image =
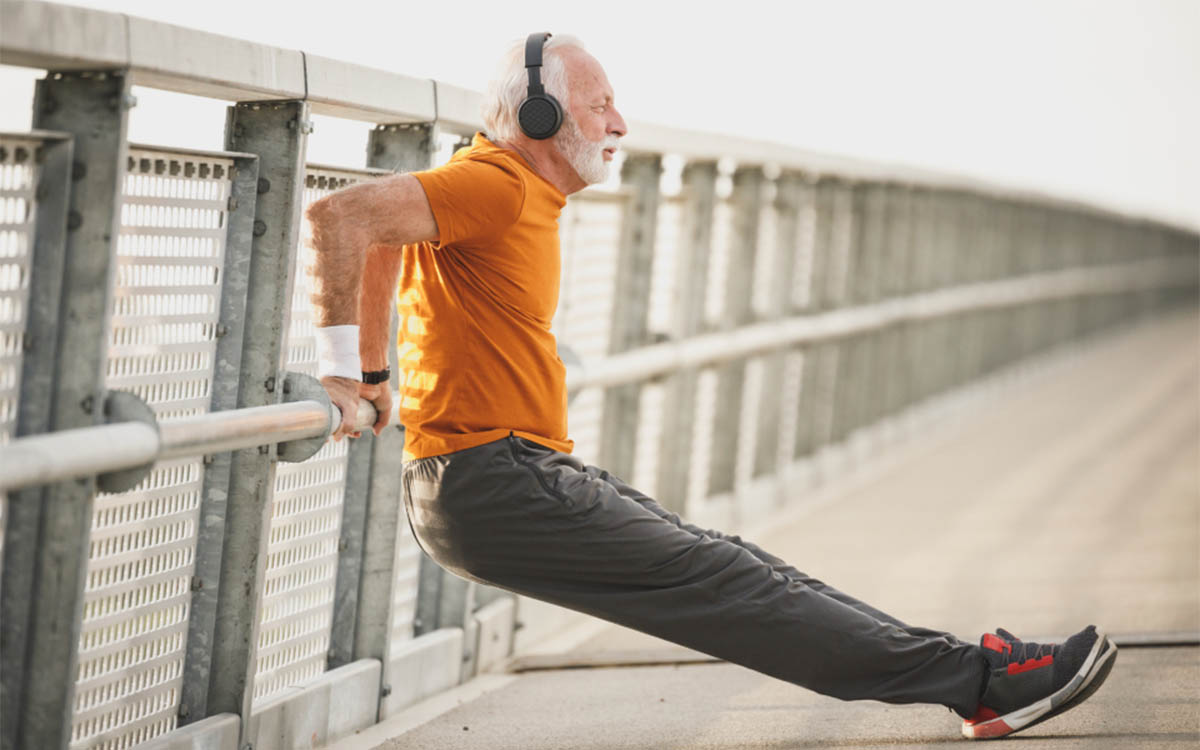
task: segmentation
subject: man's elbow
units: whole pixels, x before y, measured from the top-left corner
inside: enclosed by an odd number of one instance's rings
[[[311,203],[305,212],[305,216],[315,229],[327,232],[336,231],[340,228],[348,230],[351,226],[363,229],[373,228],[376,199],[377,181],[373,180],[348,186],[326,195]]]
[[[339,213],[335,206],[337,193],[333,193],[322,197],[309,205],[305,210],[304,214],[306,219],[314,229],[329,229],[336,220]]]
[[[305,237],[305,245],[311,253],[314,263],[319,256],[327,261],[345,262],[350,259],[344,254],[353,251],[365,254],[365,248],[369,243],[364,224],[360,222],[355,222],[346,204],[338,193],[332,193],[313,202],[303,211],[308,223],[308,231]]]

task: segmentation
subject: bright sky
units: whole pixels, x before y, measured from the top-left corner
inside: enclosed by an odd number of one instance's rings
[[[506,43],[537,29],[576,34],[604,64],[626,119],[754,137],[824,151],[933,168],[1119,207],[1200,229],[1200,0],[796,0],[739,0],[708,5],[632,0],[586,3],[549,0],[427,2],[227,0],[76,0],[75,4],[113,10],[481,89]],[[219,148],[224,106],[142,94],[130,125],[132,140]],[[359,167],[365,135],[319,122],[310,157]],[[8,69],[0,77],[4,101],[29,100],[25,80]],[[0,129],[26,129],[29,116],[6,106]]]

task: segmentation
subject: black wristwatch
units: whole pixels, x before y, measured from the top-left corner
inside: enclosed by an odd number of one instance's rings
[[[381,370],[371,371],[362,371],[362,382],[369,385],[382,383],[388,381],[390,377],[390,368],[385,368]]]

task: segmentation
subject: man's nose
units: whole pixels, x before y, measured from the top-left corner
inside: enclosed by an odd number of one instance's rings
[[[606,132],[621,137],[627,135],[627,125],[620,113],[614,107],[609,109],[611,115]]]

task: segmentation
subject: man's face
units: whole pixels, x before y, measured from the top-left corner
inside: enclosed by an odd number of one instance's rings
[[[590,184],[606,181],[610,163],[618,147],[618,141],[627,131],[626,124],[614,105],[612,89],[598,61],[577,48],[565,48],[563,52],[570,92],[569,101],[565,108],[563,126],[554,138],[561,153],[583,181]]]

